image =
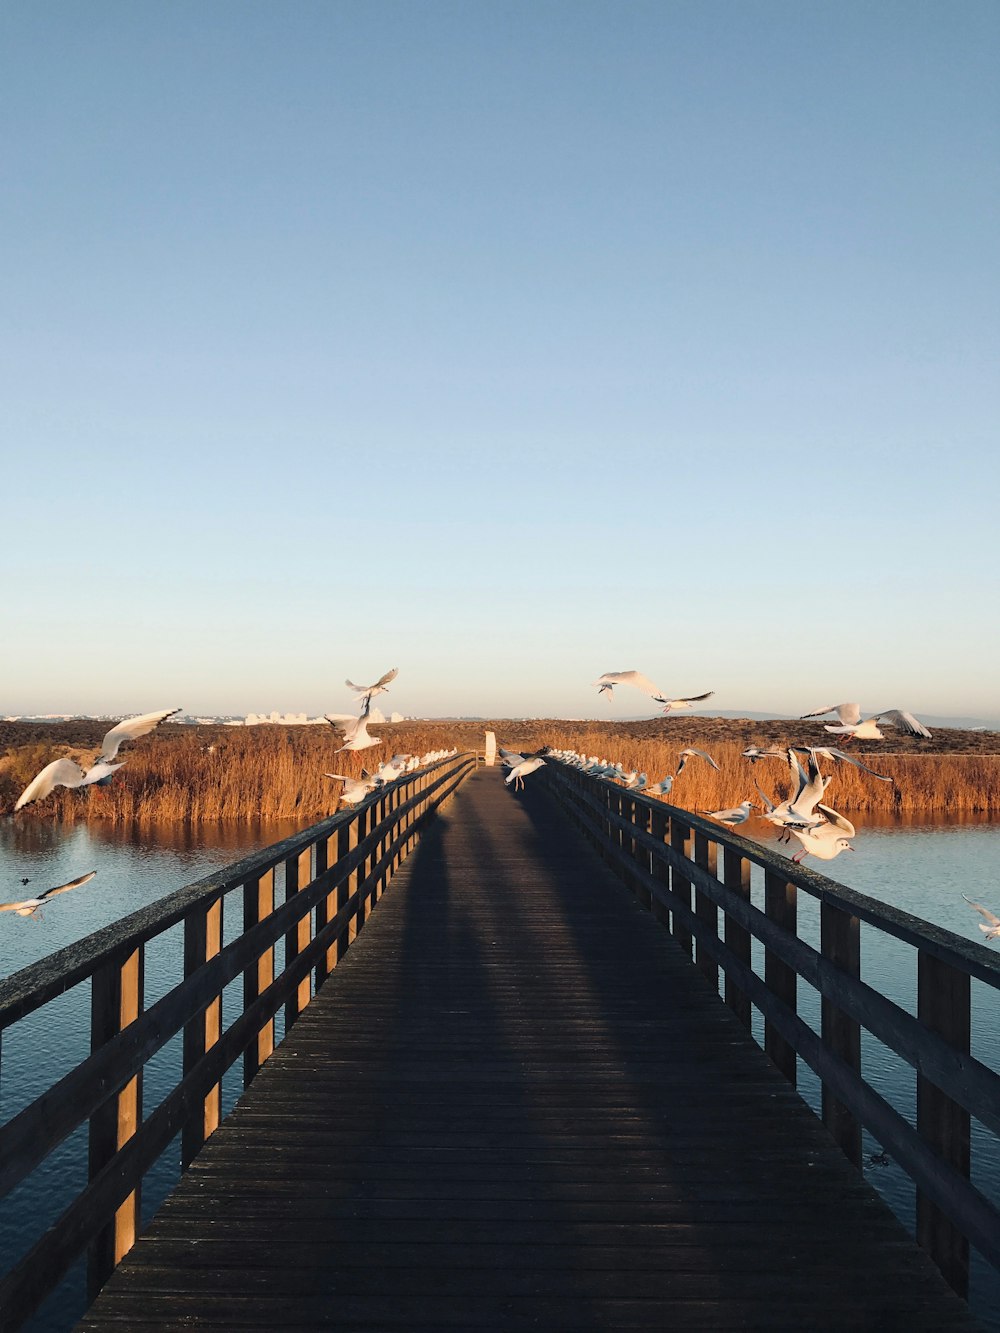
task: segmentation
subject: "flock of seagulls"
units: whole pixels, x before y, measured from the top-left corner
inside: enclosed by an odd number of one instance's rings
[[[855,824],[823,800],[833,774],[823,775],[819,760],[851,764],[881,781],[894,781],[841,749],[829,746],[748,748],[742,754],[752,766],[767,759],[783,762],[789,771],[789,796],[772,799],[755,780],[762,818],[779,829],[779,842],[799,841],[793,860],[799,864],[808,854],[827,862],[845,851],[854,851]],[[171,707],[120,721],[105,734],[99,751],[87,769],[68,757],[47,764],[27,785],[14,805],[15,812],[50,795],[59,786],[76,788],[107,783],[126,760],[115,762],[121,746],[150,732],[181,709]],[[826,723],[823,728],[843,741],[885,739],[880,726],[888,725],[912,735],[930,738],[930,731],[908,711],[893,708],[864,716],[858,702],[848,702],[819,708],[802,715],[803,720],[837,715],[837,724]],[[621,765],[566,749],[544,751],[554,758],[588,773],[658,797],[667,797],[688,763],[695,759],[720,770],[718,762],[705,750],[689,747],[679,751],[676,771],[651,782],[645,773],[625,770]],[[421,755],[396,754],[372,771],[363,768],[360,778],[332,772],[323,775],[344,784],[339,803],[348,806],[362,802],[372,791],[458,751],[438,749]],[[356,714],[327,714],[324,719],[340,733],[343,742],[335,753],[363,750],[382,744],[382,739],[367,732],[373,698],[386,691],[399,672],[395,667],[367,686],[345,681],[361,711]],[[710,699],[715,691],[674,698],[639,671],[606,671],[593,683],[600,693],[612,694],[615,686],[631,686],[660,704],[664,714]],[[0,904],[0,911],[32,917],[48,900],[88,883],[97,872],[91,872],[32,897]],[[500,758],[507,771],[505,783],[515,791],[523,790],[525,777],[546,765],[542,755],[526,755],[500,748]],[[732,828],[748,823],[759,802],[746,798],[736,806],[701,812]],[[980,903],[965,899],[987,922],[978,926],[989,941],[1000,939],[1000,918]]]

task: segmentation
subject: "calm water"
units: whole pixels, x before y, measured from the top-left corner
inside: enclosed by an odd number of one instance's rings
[[[292,831],[288,826],[213,828],[196,832],[167,828],[130,836],[98,825],[63,828],[39,822],[0,825],[0,880],[6,899],[28,894],[96,869],[96,879],[45,908],[43,920],[0,915],[0,975],[5,975]],[[814,867],[849,886],[978,942],[977,916],[960,897],[963,892],[1000,912],[1000,824],[868,824],[858,832],[856,852]],[[85,986],[64,996],[5,1035],[0,1070],[0,1121],[8,1119],[87,1054],[90,989]],[[0,1205],[0,1249],[6,1257],[24,1253],[85,1183],[86,1131],[81,1128],[26,1183]],[[915,1009],[916,977],[913,951],[862,926],[862,976],[911,1011]],[[915,1079],[911,1069],[870,1038],[863,1046],[864,1075],[902,1113],[915,1119]],[[993,1069],[1000,1069],[1000,995],[973,982],[973,1053]],[[177,928],[147,950],[146,999],[149,1004],[180,981],[181,931]],[[58,1333],[70,1327],[83,1310],[82,1265],[29,1327],[36,1333]],[[974,1254],[971,1305],[985,1325],[1000,1330],[1000,1276]],[[973,1123],[973,1178],[978,1187],[1000,1204],[1000,1158],[995,1140]],[[899,1167],[867,1165],[866,1176],[909,1226],[914,1214],[913,1188]],[[180,1063],[179,1038],[159,1052],[145,1073],[144,1102],[147,1114],[173,1086]],[[151,1172],[144,1187],[143,1212],[149,1218],[178,1175],[173,1153]],[[818,944],[818,913],[804,893],[799,899],[803,936]],[[821,1098],[817,1079],[800,1063],[800,1091],[816,1110]],[[799,1001],[802,1016],[818,1026],[819,1000],[801,983]],[[224,998],[223,1021],[226,1026],[238,1014],[241,1000],[233,985]],[[223,1085],[224,1109],[230,1109],[240,1091],[238,1068]],[[752,885],[755,902],[762,906],[762,874]],[[866,1157],[882,1147],[865,1137]]]

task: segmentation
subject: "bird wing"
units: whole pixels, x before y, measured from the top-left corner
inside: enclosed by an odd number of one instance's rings
[[[754,783],[764,803],[768,813],[772,813],[776,808],[775,804],[763,791],[758,782]]]
[[[667,705],[683,703],[690,703],[702,701],[714,695],[714,691],[709,691],[697,696],[666,698],[659,695],[654,696],[657,702]]]
[[[907,734],[931,738],[931,732],[910,713],[902,710],[893,709],[882,712],[875,715],[877,720],[897,727]]]
[[[383,688],[398,676],[398,668],[393,668],[382,676],[369,688],[374,689]]]
[[[179,707],[159,711],[125,719],[108,731],[103,738],[99,761],[110,761],[114,759],[121,744],[150,732],[167,718],[181,712]]]
[[[125,760],[119,763],[112,763],[98,762],[91,766],[84,775],[81,785],[89,785],[103,781],[124,765]]]
[[[630,685],[654,697],[660,693],[659,688],[643,674],[637,671],[623,671],[619,672],[606,672],[593,684],[603,688],[617,684],[625,684]]]
[[[45,891],[38,895],[39,898],[44,899],[67,892],[80,886],[86,883],[96,875],[97,871],[91,871],[69,882]]]
[[[861,720],[861,712],[859,703],[850,702],[835,705],[831,705],[800,715],[803,719],[822,716],[832,712],[836,712],[840,723],[849,726],[858,724]]]
[[[963,898],[988,921],[994,926],[1000,927],[1000,917],[982,905],[963,894]]]
[[[821,803],[817,803],[816,808],[830,824],[835,826],[845,832],[849,838],[855,836],[856,831],[855,827],[851,821],[831,808]]]
[[[34,801],[42,799],[52,792],[56,786],[66,786],[72,788],[80,786],[84,780],[84,770],[73,760],[65,757],[54,761],[43,768],[22,792],[15,805],[15,811]]]
[[[847,762],[857,767],[883,781],[894,782],[893,776],[879,774],[855,757],[850,755],[843,751],[833,747],[811,747],[813,753],[839,761]]]

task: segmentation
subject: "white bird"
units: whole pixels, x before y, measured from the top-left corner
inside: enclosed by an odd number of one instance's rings
[[[719,770],[719,765],[708,753],[702,750],[694,748],[687,748],[679,752],[680,762],[677,769],[677,776],[682,772],[689,758],[694,757],[698,757],[703,759],[709,763],[714,769]]]
[[[669,795],[674,779],[673,775],[667,775],[658,782],[646,785],[645,790],[657,795]]]
[[[45,891],[35,897],[13,902],[0,904],[0,912],[7,912],[11,911],[21,916],[31,916],[52,897],[66,892],[85,884],[95,876],[96,871],[86,874],[72,881]]]
[[[663,704],[662,713],[666,714],[673,710],[692,707],[693,703],[703,701],[713,696],[714,691],[709,691],[700,695],[682,698],[667,698],[658,694],[654,696],[656,702]]]
[[[344,682],[349,688],[357,692],[358,701],[364,700],[366,706],[370,704],[372,698],[382,692],[387,692],[388,684],[395,679],[398,673],[398,668],[393,668],[380,677],[377,681],[370,685],[361,687],[348,680]]]
[[[657,686],[643,674],[635,670],[631,671],[605,672],[592,684],[598,688],[599,693],[608,692],[610,698],[616,685],[629,685],[654,698],[659,698],[661,692]]]
[[[343,732],[345,742],[335,753],[345,750],[360,750],[381,744],[383,739],[370,736],[367,730],[367,714],[363,714],[359,717],[352,718],[350,722],[344,722],[324,714],[326,720],[333,726]]]
[[[854,851],[849,839],[856,834],[855,826],[848,819],[824,804],[817,804],[816,808],[824,818],[820,824],[802,828],[790,826],[788,831],[802,843],[802,848],[792,859],[798,865],[806,855],[813,855],[822,860],[831,860],[844,851]]]
[[[357,804],[370,794],[375,785],[373,779],[367,774],[360,779],[334,773],[324,773],[326,777],[341,781],[345,784],[341,797],[342,803],[350,805]]]
[[[515,790],[524,787],[524,777],[545,765],[545,761],[539,757],[531,757],[513,766],[505,779],[505,784],[509,785],[513,780]]]
[[[27,786],[18,798],[14,808],[15,812],[32,802],[44,799],[58,786],[76,788],[106,781],[123,764],[95,763],[86,773],[76,761],[65,757],[47,764]]]
[[[822,716],[836,711],[840,725],[824,724],[824,729],[832,734],[843,735],[847,741],[854,739],[882,740],[885,736],[877,724],[881,723],[898,728],[906,734],[930,738],[931,732],[911,713],[897,709],[884,710],[862,719],[860,705],[855,702],[829,706],[803,715],[803,719]]]
[[[517,752],[510,751],[500,746],[499,751],[502,764],[507,767],[511,767],[524,761],[524,756]]]
[[[780,747],[773,746],[761,749],[752,745],[742,752],[743,757],[747,758],[752,764],[766,758],[779,758],[787,762],[788,758],[788,750]]]
[[[836,762],[846,762],[866,772],[880,780],[892,783],[896,780],[890,775],[881,775],[858,759],[834,747],[794,747],[795,749],[832,759]]]
[[[724,810],[702,812],[730,826],[741,824],[749,819],[753,806],[753,802],[746,800],[737,807]]]
[[[124,719],[106,733],[103,739],[100,753],[98,757],[99,761],[109,762],[115,758],[121,745],[128,740],[133,740],[153,730],[168,718],[180,712],[180,708],[173,708]]]
[[[965,900],[991,924],[978,923],[979,928],[989,940],[1000,939],[1000,917],[982,905],[963,894]]]
[[[814,753],[810,752],[808,773],[803,769],[794,750],[789,750],[789,762],[793,780],[793,788],[797,782],[795,793],[790,801],[784,823],[790,827],[793,823],[804,824],[812,824],[816,821],[815,811],[833,777],[823,777]]]
[[[54,761],[41,770],[22,793],[14,807],[15,811],[32,802],[43,799],[58,785],[72,788],[104,782],[119,766],[111,763],[123,743],[148,733],[169,717],[179,712],[178,707],[125,719],[114,726],[104,735],[100,751],[93,765],[85,772],[75,761],[66,758]]]

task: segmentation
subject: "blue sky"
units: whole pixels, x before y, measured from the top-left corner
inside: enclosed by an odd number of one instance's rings
[[[1000,196],[1000,8],[996,4],[763,2],[549,3],[65,3],[19,0],[0,9],[0,421],[5,457],[0,711],[343,710],[350,701],[342,682],[401,668],[390,702],[409,714],[634,715],[640,696],[599,702],[590,684],[604,670],[641,669],[673,694],[715,689],[717,707],[796,713],[830,702],[1000,718],[997,435]]]

